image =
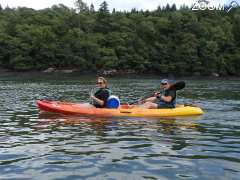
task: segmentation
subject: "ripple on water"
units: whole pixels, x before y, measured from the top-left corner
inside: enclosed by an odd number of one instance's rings
[[[240,146],[239,113],[240,98],[239,94],[240,84],[235,81],[226,81],[222,82],[216,81],[186,81],[188,86],[183,91],[179,92],[179,102],[196,104],[202,107],[206,113],[202,116],[196,117],[164,119],[154,118],[108,118],[76,117],[53,115],[42,115],[35,106],[36,99],[47,99],[80,102],[85,102],[89,97],[89,92],[93,87],[94,79],[86,79],[78,77],[74,79],[52,79],[47,80],[35,79],[31,81],[18,80],[0,81],[0,155],[0,169],[1,179],[213,179],[239,179],[240,171]],[[159,79],[142,79],[109,79],[115,94],[120,96],[122,102],[131,102],[144,95],[159,83]]]

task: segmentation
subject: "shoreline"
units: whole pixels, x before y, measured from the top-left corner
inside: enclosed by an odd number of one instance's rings
[[[148,79],[149,78],[160,78],[177,79],[181,79],[192,80],[196,79],[205,80],[240,80],[240,76],[229,76],[231,75],[223,76],[203,75],[180,75],[166,74],[146,73],[131,73],[127,74],[121,73],[117,73],[113,75],[105,75],[97,72],[89,71],[81,72],[77,71],[71,72],[60,72],[62,71],[56,72],[52,72],[48,73],[41,71],[31,70],[33,71],[14,71],[10,70],[0,69],[0,78],[4,78],[13,77],[15,76],[19,78],[33,78],[42,77],[40,78],[49,77],[47,78],[56,77],[70,77],[87,76],[91,77],[102,76],[109,78],[121,78],[119,77],[126,78],[136,78],[140,77]]]

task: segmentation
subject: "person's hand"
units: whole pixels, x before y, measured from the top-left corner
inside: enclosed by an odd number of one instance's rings
[[[154,96],[157,97],[161,95],[162,94],[158,91],[154,93]]]
[[[95,99],[95,96],[93,95],[90,96],[91,99]]]
[[[139,104],[143,104],[144,102],[144,100],[140,99],[140,101],[139,99],[137,103]]]

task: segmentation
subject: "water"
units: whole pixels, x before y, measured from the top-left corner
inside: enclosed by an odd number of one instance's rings
[[[178,102],[183,103],[190,103],[200,105],[205,112],[204,116],[173,118],[114,118],[74,117],[48,114],[39,112],[35,105],[36,99],[47,99],[78,102],[86,102],[89,98],[89,93],[94,87],[95,81],[92,77],[52,78],[10,78],[0,78],[0,179],[121,179],[239,179],[240,173],[240,82],[236,80],[229,81],[211,80],[186,80],[187,86],[184,90],[178,93]],[[132,102],[139,97],[143,96],[159,83],[159,79],[126,79],[109,79],[113,92],[118,95],[123,103]]]

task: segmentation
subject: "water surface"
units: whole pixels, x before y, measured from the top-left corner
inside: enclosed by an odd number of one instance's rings
[[[217,80],[186,80],[187,87],[178,93],[178,103],[191,103],[202,107],[205,112],[203,116],[190,117],[164,118],[103,118],[67,116],[40,113],[35,104],[37,99],[45,99],[78,102],[85,102],[89,100],[89,93],[95,86],[95,79],[89,77],[21,78],[9,77],[0,79],[0,179],[214,179],[239,179],[240,173],[240,82],[236,80],[229,81]],[[134,78],[130,79],[119,78],[117,79],[109,79],[114,94],[118,95],[123,103],[132,102],[156,88],[160,80],[155,78]]]

